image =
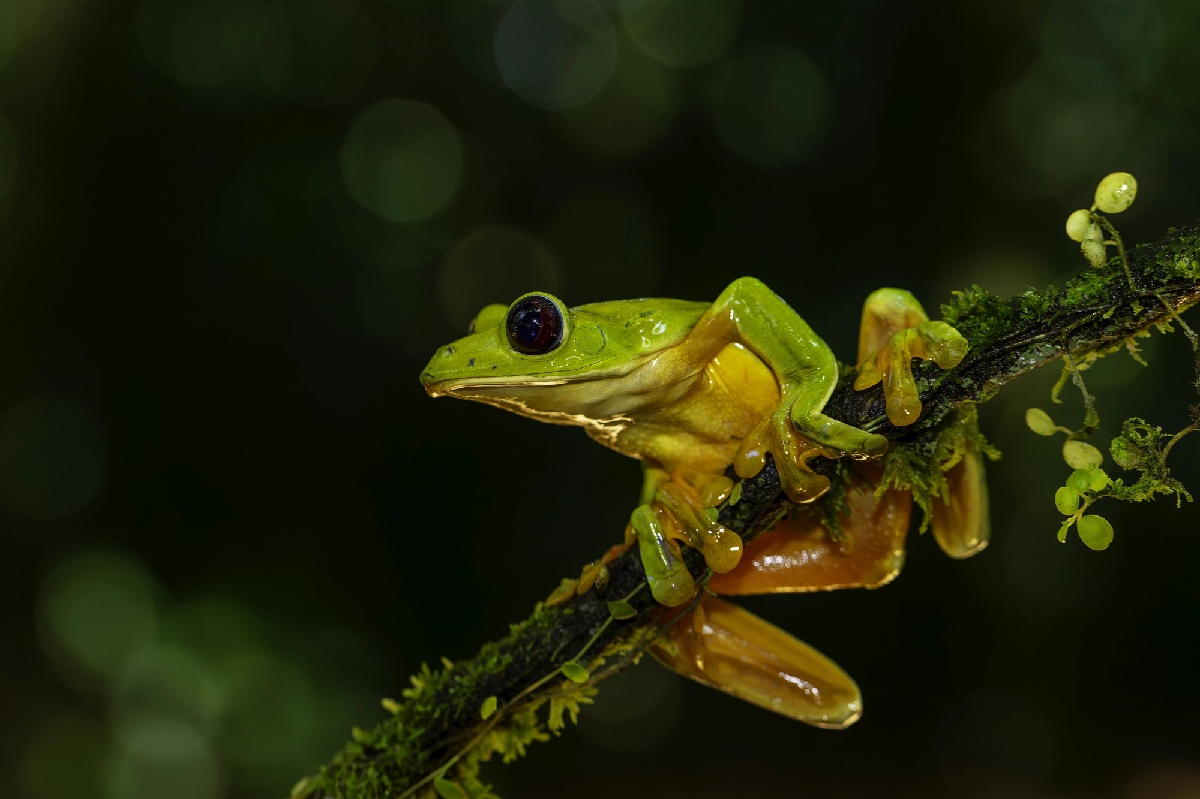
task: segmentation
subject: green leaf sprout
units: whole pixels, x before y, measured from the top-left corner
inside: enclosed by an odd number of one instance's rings
[[[565,677],[573,682],[580,684],[586,683],[590,676],[587,668],[575,661],[567,661],[561,668],[561,672]]]

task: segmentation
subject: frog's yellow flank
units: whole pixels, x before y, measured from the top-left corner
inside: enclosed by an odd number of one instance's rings
[[[661,604],[680,607],[692,599],[696,587],[680,556],[680,543],[699,549],[716,575],[711,584],[718,593],[753,593],[883,584],[899,570],[908,520],[907,495],[889,491],[877,500],[869,489],[854,492],[844,538],[836,544],[812,516],[802,516],[761,537],[746,553],[739,535],[712,520],[708,510],[726,499],[733,482],[724,474],[731,464],[740,477],[756,475],[771,452],[784,489],[795,503],[811,503],[830,487],[810,466],[812,458],[848,456],[866,463],[886,453],[887,439],[823,415],[822,410],[836,386],[840,368],[831,350],[789,306],[756,279],[742,277],[728,286],[712,304],[653,298],[590,304],[571,309],[544,292],[522,295],[511,306],[490,305],[477,316],[470,335],[438,350],[420,377],[430,396],[455,396],[491,404],[546,422],[581,426],[594,440],[645,463],[642,499],[631,515],[626,543],[637,543],[652,593]],[[823,726],[843,726],[858,716],[857,688],[836,666],[821,659],[822,680],[839,673],[824,693],[841,697],[831,706],[804,677],[823,656],[737,607],[706,596],[690,623],[679,622],[655,653],[679,671],[774,710]],[[864,309],[859,358],[866,381],[883,382],[889,417],[898,425],[917,421],[921,408],[911,373],[912,357],[932,358],[944,369],[960,362],[967,344],[949,325],[928,322],[918,302],[907,292],[886,288],[870,296]],[[975,507],[964,514],[946,514],[950,526],[973,527],[959,539],[979,538]],[[981,470],[969,477],[982,482]]]

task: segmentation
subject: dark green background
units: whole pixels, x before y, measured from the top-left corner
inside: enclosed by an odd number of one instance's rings
[[[333,754],[354,725],[373,725],[422,661],[466,657],[617,539],[640,486],[637,467],[573,431],[424,395],[415,378],[434,348],[460,335],[476,306],[547,288],[573,304],[647,294],[707,300],[742,273],[763,278],[847,359],[852,357],[861,299],[880,284],[910,288],[931,308],[973,282],[1005,295],[1062,280],[1087,267],[1062,225],[1106,171],[1129,169],[1142,181],[1138,203],[1115,221],[1131,243],[1200,217],[1200,8],[1192,0],[911,2],[509,2],[342,0],[0,0],[0,572],[6,601],[0,607],[0,794],[33,797],[278,797]],[[961,564],[914,536],[905,573],[883,591],[755,598],[745,604],[825,651],[859,680],[867,712],[846,732],[815,731],[689,683],[648,662],[607,684],[577,730],[488,775],[504,797],[1194,797],[1200,794],[1200,693],[1195,682],[1200,558],[1195,506],[1104,507],[1117,539],[1104,554],[1057,542],[1053,490],[1067,475],[1055,442],[1031,435],[1021,418],[1036,403],[1072,427],[1083,415],[1075,392],[1050,407],[1051,370],[1022,380],[981,409],[982,427],[1005,454],[991,469],[994,543]],[[1108,434],[1133,413],[1178,430],[1195,398],[1187,342],[1155,335],[1145,343],[1149,369],[1119,354],[1087,374]],[[382,100],[401,112],[389,159],[359,162],[351,125]],[[1185,439],[1171,456],[1179,477],[1196,491],[1197,441]]]

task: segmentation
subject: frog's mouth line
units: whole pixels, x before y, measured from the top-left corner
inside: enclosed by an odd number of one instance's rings
[[[475,398],[475,394],[467,394],[470,390],[474,389],[486,391],[490,386],[497,389],[512,388],[557,386],[573,382],[583,382],[582,380],[573,381],[563,378],[536,380],[512,381],[502,377],[491,378],[481,377],[469,377],[467,378],[454,378],[438,381],[438,385],[426,385],[426,390],[429,396],[433,397],[446,396],[456,396],[462,398]],[[432,380],[436,379],[432,374],[428,372],[423,376]]]

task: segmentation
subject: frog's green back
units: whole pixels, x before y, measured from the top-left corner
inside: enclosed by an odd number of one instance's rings
[[[663,298],[643,298],[585,304],[571,310],[577,334],[587,325],[591,325],[603,332],[606,338],[606,348],[612,348],[604,359],[611,362],[614,357],[648,355],[678,344],[690,331],[702,314],[710,307],[710,303]]]

